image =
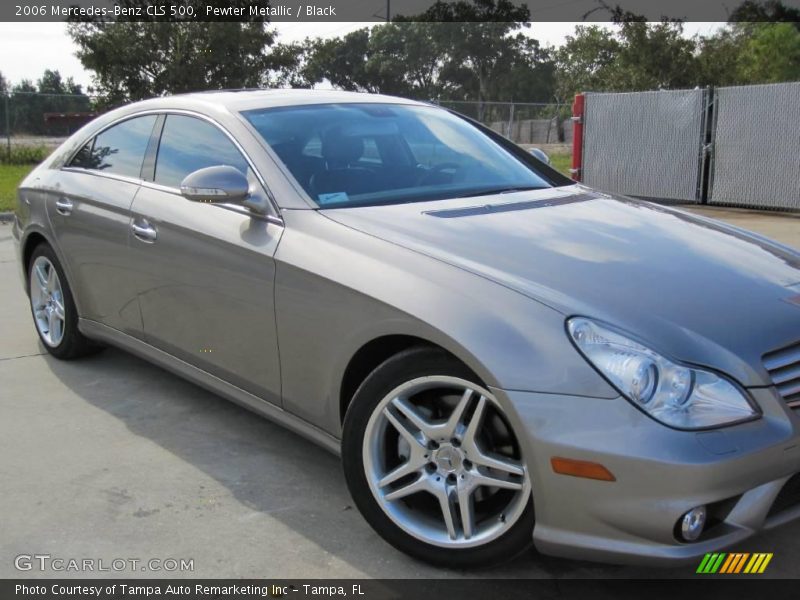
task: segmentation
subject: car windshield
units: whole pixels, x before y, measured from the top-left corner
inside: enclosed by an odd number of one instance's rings
[[[252,110],[242,113],[275,152],[312,199],[322,208],[404,203],[551,187],[546,179],[475,126],[443,109],[414,105],[365,103],[361,104],[325,104]]]

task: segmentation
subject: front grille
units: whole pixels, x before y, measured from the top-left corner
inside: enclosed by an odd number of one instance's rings
[[[768,513],[767,517],[771,517],[800,504],[800,474],[796,474],[789,478],[775,499]]]
[[[800,407],[800,342],[789,347],[766,354],[763,358],[763,363],[779,393],[788,404],[793,407]]]

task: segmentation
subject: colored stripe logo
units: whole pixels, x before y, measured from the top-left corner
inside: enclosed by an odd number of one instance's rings
[[[773,556],[773,553],[706,553],[696,571],[699,574],[759,574],[764,573]]]

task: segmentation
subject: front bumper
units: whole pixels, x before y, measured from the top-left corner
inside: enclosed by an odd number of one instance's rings
[[[784,494],[778,503],[774,502],[787,481],[800,470],[800,418],[788,409],[772,387],[748,390],[763,410],[763,419],[705,433],[672,430],[638,411],[623,398],[601,399],[492,389],[513,420],[516,430],[522,432],[521,440],[532,483],[536,521],[533,537],[536,547],[545,554],[615,563],[671,565],[695,561],[706,553],[734,545],[760,531],[800,517],[800,505]],[[601,463],[616,476],[614,483],[555,474],[549,460],[556,456]],[[675,538],[675,525],[685,512],[699,505],[708,505],[712,520],[699,540],[690,544]]]

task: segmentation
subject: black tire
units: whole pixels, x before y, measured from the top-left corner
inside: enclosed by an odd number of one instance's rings
[[[32,303],[29,301],[35,329],[40,338],[42,344],[51,355],[62,360],[70,360],[94,354],[103,349],[103,346],[85,337],[78,329],[78,314],[69,284],[61,264],[52,248],[46,243],[41,243],[33,250],[27,267],[28,283],[29,287],[28,292],[30,296],[30,284],[33,265],[38,257],[44,257],[48,259],[55,269],[59,279],[63,296],[65,320],[64,325],[64,334],[58,346],[50,346],[44,339],[36,326]]]
[[[367,424],[374,410],[383,398],[399,385],[419,377],[439,375],[458,377],[480,385],[480,379],[462,363],[442,350],[421,346],[406,350],[386,360],[369,375],[357,390],[348,408],[343,426],[342,457],[344,473],[351,496],[362,515],[381,537],[404,553],[428,563],[449,568],[485,568],[509,561],[531,546],[534,521],[534,511],[532,498],[514,526],[501,536],[481,546],[453,549],[432,545],[415,538],[396,525],[385,513],[371,492],[364,466],[362,450]]]

